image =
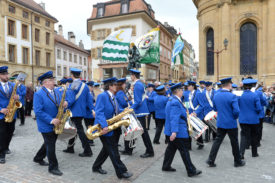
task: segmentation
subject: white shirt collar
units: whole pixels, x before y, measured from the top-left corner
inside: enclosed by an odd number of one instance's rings
[[[111,96],[112,100],[114,98],[114,94],[108,90],[107,89],[107,93]]]
[[[181,100],[177,95],[173,95],[176,96],[179,100],[180,102]]]
[[[222,89],[222,90],[231,91],[229,89],[223,88]]]
[[[53,90],[51,90],[45,87],[50,94]]]
[[[1,82],[1,84],[4,88],[5,84],[8,84],[8,82],[4,83],[5,82]]]
[[[132,84],[135,85],[138,80],[139,82],[139,79],[138,79]]]

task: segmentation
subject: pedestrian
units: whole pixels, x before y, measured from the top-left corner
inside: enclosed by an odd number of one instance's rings
[[[32,84],[32,82],[31,82],[27,85],[26,98],[26,103],[25,116],[31,116],[31,114],[33,103],[33,98],[34,92]]]

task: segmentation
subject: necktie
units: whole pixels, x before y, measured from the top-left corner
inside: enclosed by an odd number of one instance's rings
[[[115,107],[115,111],[116,115],[119,113],[117,104],[114,97],[113,98],[113,102]]]
[[[9,94],[8,83],[7,83],[5,84],[4,85],[4,91],[6,94],[7,96]]]
[[[54,98],[54,91],[52,90],[51,89],[50,93],[53,98]]]

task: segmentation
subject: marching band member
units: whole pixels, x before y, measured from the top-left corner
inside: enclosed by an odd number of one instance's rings
[[[19,81],[20,83],[18,86],[18,90],[20,90],[21,95],[19,95],[20,99],[21,104],[22,102],[22,107],[18,109],[19,114],[20,118],[20,125],[18,126],[23,126],[25,123],[25,98],[27,90],[25,85],[22,83],[25,81]]]
[[[198,89],[201,94],[205,89],[206,86],[205,85],[206,82],[202,80],[202,81],[199,82],[200,85],[199,85]]]
[[[144,132],[142,135],[142,137],[146,150],[144,154],[139,157],[145,158],[152,157],[154,156],[154,152],[153,147],[151,142],[150,137],[146,128],[146,115],[149,113],[146,100],[145,99],[145,92],[143,84],[139,79],[140,77],[140,71],[132,69],[130,69],[131,76],[131,80],[135,83],[133,83],[134,89],[134,102],[131,108],[134,109],[136,115],[144,130]]]
[[[103,136],[100,136],[100,139],[103,145],[103,146],[100,152],[93,165],[93,172],[97,172],[101,174],[107,174],[107,171],[102,169],[102,165],[109,156],[114,167],[118,178],[130,178],[133,174],[128,172],[126,167],[120,159],[120,155],[119,155],[117,143],[114,137],[114,131],[108,132],[108,124],[106,120],[110,119],[114,116],[119,114],[120,110],[114,94],[115,94],[116,90],[116,83],[117,79],[114,77],[103,81],[104,85],[104,92],[99,95],[98,96],[95,109],[96,116],[95,117],[95,124],[100,124],[103,130],[102,129]]]
[[[117,81],[117,90],[115,96],[116,99],[118,103],[120,109],[124,109],[131,106],[132,105],[132,101],[130,101],[125,92],[126,88],[126,78],[122,78],[118,80]],[[129,145],[129,141],[124,141],[124,144],[125,148],[121,153],[121,154],[126,155],[132,155],[133,148],[130,148]]]
[[[239,86],[233,83],[232,86],[232,91],[236,91],[238,87]]]
[[[147,91],[148,89],[146,96],[147,94],[146,99],[147,97],[147,103],[148,109],[150,114],[147,116],[148,122],[147,130],[151,129],[150,128],[150,124],[151,118],[152,116],[155,121],[155,114],[154,99],[155,95],[156,97],[156,92],[154,91],[155,87],[155,85],[150,83],[147,86]]]
[[[62,96],[62,92],[58,89],[54,89],[55,80],[53,76],[53,72],[49,71],[40,76],[38,79],[42,84],[42,88],[34,94],[34,110],[36,117],[37,124],[39,132],[41,133],[44,140],[44,142],[42,146],[35,156],[33,161],[43,166],[49,166],[48,170],[51,174],[61,176],[63,173],[59,169],[55,151],[56,140],[58,135],[56,135],[54,131],[54,127],[60,123],[60,120],[56,119],[56,116],[58,112],[59,105],[63,105],[65,109],[68,105],[68,101],[65,101],[64,104],[60,104]],[[42,160],[47,156],[49,163]]]
[[[14,117],[14,120],[10,123],[5,122],[5,116],[8,112],[7,108],[13,91],[13,87],[15,86],[15,83],[9,82],[9,77],[8,68],[7,66],[4,66],[0,67],[0,164],[4,164],[6,162],[5,158],[6,154],[9,154],[9,145],[11,141],[15,127],[16,114]],[[19,100],[20,98],[19,96],[21,95],[20,90],[17,90],[17,94],[15,95],[14,96],[14,100]]]
[[[222,86],[221,82],[217,82],[216,84],[218,88],[216,90],[217,92],[221,91],[222,87]]]
[[[92,155],[93,154],[87,138],[84,131],[83,127],[82,122],[83,119],[86,114],[89,99],[91,97],[89,89],[87,85],[80,80],[80,75],[82,71],[82,70],[76,68],[72,68],[70,69],[71,73],[71,76],[73,80],[73,82],[78,83],[80,83],[78,87],[74,88],[73,87],[73,83],[69,85],[70,90],[72,90],[72,95],[74,99],[74,101],[72,105],[71,105],[69,109],[71,110],[72,114],[71,120],[75,125],[77,129],[77,133],[79,137],[82,144],[83,149],[84,149],[83,153],[78,154],[81,157],[91,157]],[[68,153],[74,153],[74,146],[75,138],[69,139],[69,143],[67,149],[63,150],[63,152]]]
[[[160,144],[160,142],[159,142],[162,130],[165,123],[165,107],[168,101],[168,97],[165,96],[165,88],[163,84],[155,89],[157,94],[156,95],[154,98],[155,116],[156,125],[156,129],[155,136],[153,142],[155,144]]]
[[[192,163],[190,155],[188,150],[189,142],[189,137],[187,121],[187,116],[186,109],[181,100],[182,94],[183,96],[183,91],[181,87],[181,82],[171,87],[173,95],[169,100],[166,106],[165,111],[166,116],[165,127],[165,134],[170,137],[165,153],[164,158],[162,169],[164,171],[168,171],[172,172],[177,170],[173,168],[171,166],[176,152],[178,149],[186,168],[188,176],[191,177],[198,175],[202,173],[201,171],[196,169]]]
[[[234,160],[234,166],[236,167],[245,166],[245,161],[241,160],[238,139],[238,128],[236,119],[239,117],[239,108],[237,96],[231,93],[230,90],[232,87],[232,83],[231,78],[225,78],[220,80],[222,84],[222,89],[218,92],[216,94],[213,101],[214,110],[218,112],[217,121],[217,136],[212,146],[210,154],[208,159],[206,163],[211,167],[216,167],[215,161],[219,148],[226,134],[228,134],[231,143]]]
[[[92,94],[93,90],[93,86],[94,82],[92,81],[91,81],[87,83],[90,92],[89,93],[90,97],[87,98],[89,99],[86,99],[90,101],[87,101],[86,114],[84,117],[84,122],[87,129],[88,129],[89,126],[93,126],[94,124],[94,120],[95,114],[94,107],[95,109],[94,104],[95,104],[94,95]],[[93,140],[88,140],[90,146],[94,146],[94,144]]]
[[[241,139],[240,148],[241,158],[244,159],[244,155],[247,144],[251,142],[252,150],[252,157],[258,157],[257,148],[258,138],[257,140],[259,129],[258,131],[259,125],[259,115],[261,111],[261,106],[259,97],[254,93],[251,91],[252,85],[254,82],[258,82],[251,79],[244,79],[243,82],[244,91],[242,95],[242,96],[239,97],[239,104],[240,110],[239,121],[241,128]]]

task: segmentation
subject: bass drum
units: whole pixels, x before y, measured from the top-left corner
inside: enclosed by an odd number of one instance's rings
[[[189,135],[196,140],[208,129],[208,126],[202,121],[198,118],[199,117],[193,116],[191,114],[190,119],[190,123],[193,128],[192,133]]]
[[[216,127],[217,119],[217,112],[213,111],[211,111],[205,116],[204,120],[207,125],[216,133],[217,133],[217,125]]]
[[[76,127],[72,124],[70,120],[67,120],[65,124],[64,129],[62,134],[58,135],[58,140],[65,141],[73,138],[77,135],[77,131]]]

